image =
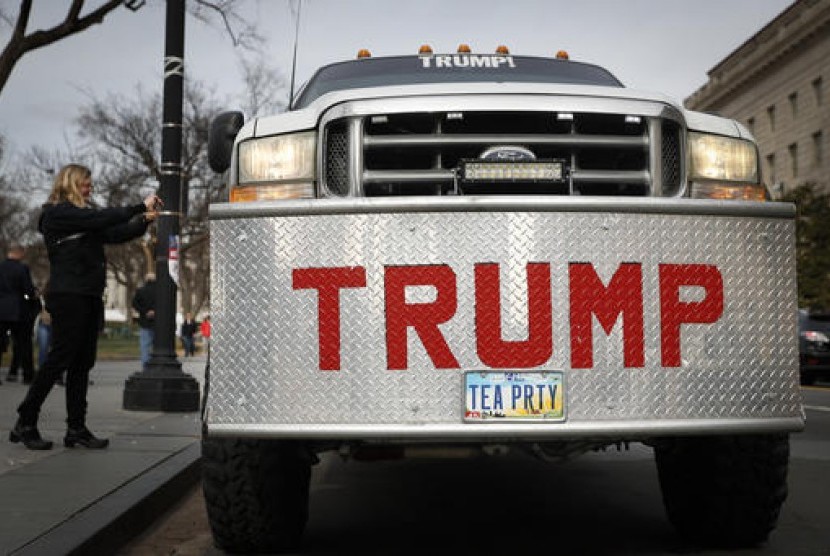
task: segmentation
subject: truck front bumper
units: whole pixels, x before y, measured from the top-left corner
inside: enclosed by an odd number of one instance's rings
[[[514,197],[424,199],[355,199],[212,205],[211,210],[211,310],[213,329],[206,421],[210,435],[270,437],[429,439],[575,438],[588,436],[639,437],[681,434],[795,431],[803,427],[798,371],[793,210],[792,205],[660,199]],[[564,417],[553,422],[533,419],[470,421],[464,374],[471,371],[562,372]]]

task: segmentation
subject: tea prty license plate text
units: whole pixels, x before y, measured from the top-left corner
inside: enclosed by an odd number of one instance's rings
[[[468,421],[477,421],[495,419],[541,420],[563,420],[565,413],[564,381],[562,372],[469,372],[465,375],[465,406],[464,419]]]

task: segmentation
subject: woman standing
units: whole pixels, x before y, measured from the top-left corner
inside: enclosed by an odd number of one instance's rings
[[[82,446],[96,449],[105,448],[109,441],[93,435],[86,426],[88,374],[95,362],[98,335],[103,323],[103,307],[102,296],[105,285],[106,263],[103,244],[125,242],[142,235],[150,222],[154,221],[162,201],[155,195],[146,196],[143,203],[128,207],[96,208],[90,204],[92,185],[90,169],[80,165],[68,164],[58,174],[48,201],[43,206],[38,229],[43,234],[50,263],[49,287],[46,296],[46,307],[52,318],[52,342],[47,356],[18,410],[19,418],[10,434],[10,442],[22,442],[29,449],[50,450],[53,442],[42,439],[37,427],[41,406],[59,376],[66,369],[67,432],[63,440],[66,447]]]

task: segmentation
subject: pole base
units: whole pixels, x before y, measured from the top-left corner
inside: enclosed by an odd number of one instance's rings
[[[199,410],[200,402],[200,390],[198,382],[191,376],[174,368],[165,373],[147,371],[134,373],[125,382],[123,401],[124,410],[143,411],[182,412],[195,412]]]

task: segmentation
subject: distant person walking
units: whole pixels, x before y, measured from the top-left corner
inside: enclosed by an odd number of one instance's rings
[[[33,378],[32,331],[33,319],[30,315],[35,303],[39,303],[36,291],[31,279],[29,268],[22,260],[26,250],[19,244],[11,242],[6,251],[6,259],[0,263],[0,344],[0,358],[8,346],[9,334],[11,337],[12,353],[8,380],[17,380],[17,368],[22,367],[25,382],[30,383]]]
[[[197,331],[197,323],[193,318],[192,313],[187,312],[180,328],[180,334],[182,341],[184,353],[184,357],[195,355],[195,341],[194,337]]]
[[[132,307],[138,312],[140,358],[143,368],[150,362],[154,340],[156,297],[156,275],[149,272],[146,276],[145,283],[135,292],[132,302]]]
[[[36,292],[35,296],[26,298],[17,336],[17,340],[13,344],[11,364],[9,368],[8,377],[10,381],[16,381],[18,376],[18,370],[22,369],[23,380],[24,384],[30,384],[34,376],[34,355],[32,346],[35,322],[42,306],[39,294]]]
[[[200,334],[203,339],[205,351],[207,352],[209,348],[211,335],[211,327],[210,316],[206,315],[202,321],[200,325]]]
[[[23,384],[31,384],[34,376],[34,356],[32,347],[35,322],[42,307],[40,296],[37,290],[34,296],[26,296],[19,326],[13,346],[11,362],[8,373],[8,379],[15,382],[18,377],[18,370],[22,368]]]
[[[86,426],[88,375],[95,362],[98,336],[103,324],[104,309],[102,299],[106,275],[104,244],[125,242],[142,235],[150,222],[156,219],[161,201],[156,195],[148,195],[142,203],[127,207],[97,208],[91,204],[92,181],[90,169],[76,164],[68,164],[57,175],[50,196],[42,208],[38,228],[43,235],[50,264],[49,286],[46,295],[46,306],[52,318],[52,343],[45,361],[18,409],[19,418],[10,433],[10,442],[22,442],[28,449],[45,450],[52,448],[52,442],[42,438],[37,427],[41,407],[59,375],[66,369],[67,430],[64,440],[64,447],[82,446],[93,449],[106,448],[109,440],[96,437]]]

